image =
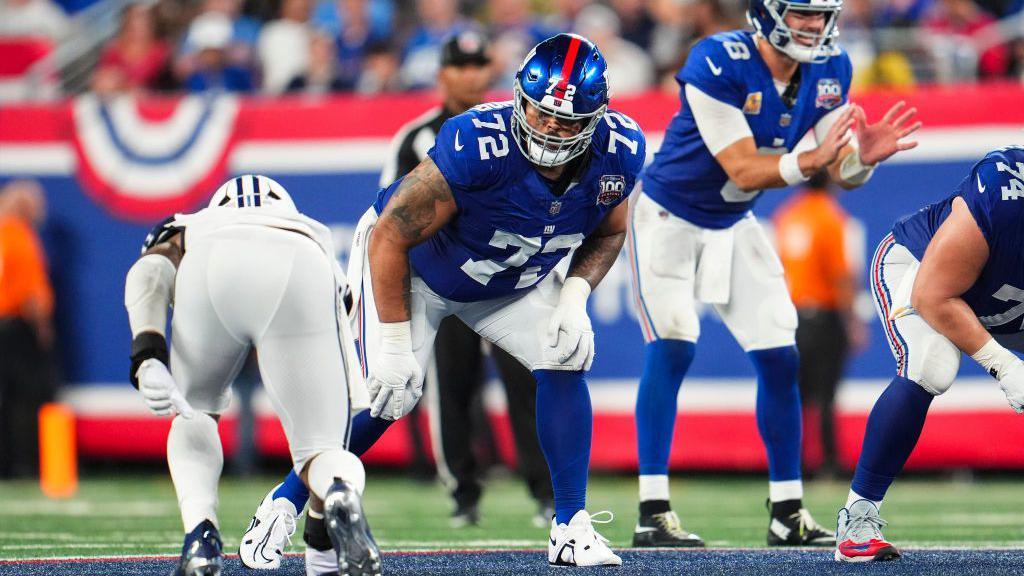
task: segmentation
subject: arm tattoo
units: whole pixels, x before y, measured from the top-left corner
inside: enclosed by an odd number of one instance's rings
[[[427,158],[405,177],[387,204],[384,216],[390,218],[399,232],[405,240],[413,244],[418,243],[425,239],[423,233],[435,219],[436,209],[435,202],[452,202],[453,198],[447,182],[433,161]]]
[[[587,280],[591,287],[596,287],[616,260],[625,240],[625,231],[608,235],[594,235],[587,237],[574,254],[568,273],[569,276],[579,276]]]

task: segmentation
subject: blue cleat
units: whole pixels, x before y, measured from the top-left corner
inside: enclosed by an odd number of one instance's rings
[[[379,549],[371,533],[362,508],[360,496],[356,490],[350,483],[338,480],[332,485],[326,496],[324,504],[324,518],[326,530],[338,559],[338,573],[342,576],[381,576],[381,558]]]
[[[178,565],[170,576],[220,576],[222,568],[222,542],[217,529],[210,520],[204,520],[185,536],[181,557]]]

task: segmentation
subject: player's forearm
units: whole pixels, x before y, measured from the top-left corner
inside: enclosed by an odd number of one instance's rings
[[[945,297],[929,294],[923,294],[913,298],[912,304],[919,315],[933,328],[947,338],[962,351],[968,354],[972,354],[978,351],[991,337],[981,324],[967,303],[961,297]]]
[[[615,262],[624,243],[626,235],[624,231],[606,235],[593,235],[587,238],[575,252],[570,265],[568,275],[584,278],[593,289],[597,286]]]
[[[411,291],[411,277],[408,252],[408,246],[394,238],[394,232],[387,227],[378,226],[371,235],[368,250],[373,291],[379,319],[384,323],[402,322],[410,320],[411,315],[410,299]]]

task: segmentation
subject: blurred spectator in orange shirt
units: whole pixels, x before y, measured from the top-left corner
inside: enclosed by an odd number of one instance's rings
[[[99,93],[116,93],[148,88],[156,88],[159,82],[166,81],[165,75],[168,71],[168,65],[171,52],[168,44],[156,37],[153,15],[150,7],[142,4],[130,4],[123,9],[121,16],[121,25],[119,33],[104,49],[100,58],[92,80],[92,89]]]
[[[37,414],[40,406],[52,398],[54,391],[52,364],[53,329],[52,325],[53,297],[42,246],[35,229],[45,217],[45,202],[42,190],[36,181],[12,181],[0,191],[0,477],[24,477],[36,474],[38,463],[38,435]]]
[[[858,275],[848,256],[848,216],[831,193],[827,174],[823,171],[810,179],[806,187],[787,200],[774,215],[779,254],[783,264],[790,293],[798,312],[799,322],[796,337],[800,358],[799,382],[804,411],[806,465],[815,461],[820,437],[821,473],[827,475],[837,472],[837,457],[835,437],[834,398],[849,350],[863,347],[865,326],[852,315]],[[814,430],[821,431],[815,439]]]

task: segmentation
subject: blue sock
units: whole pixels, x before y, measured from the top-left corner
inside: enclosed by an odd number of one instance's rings
[[[556,523],[568,523],[576,512],[585,508],[593,422],[589,391],[582,371],[537,370],[533,372],[537,382],[537,394],[536,415],[538,438],[550,471],[555,505]]]
[[[370,417],[368,409],[358,413],[353,419],[349,445],[349,450],[357,456],[364,454],[383,434],[393,422],[388,420]],[[285,479],[283,483],[278,486],[273,493],[272,499],[285,498],[295,505],[297,511],[301,512],[309,498],[309,490],[293,469]]]
[[[644,475],[664,475],[668,473],[668,463],[677,413],[677,397],[683,379],[694,357],[695,343],[681,340],[656,340],[647,344],[644,351],[644,369],[640,381],[635,412],[639,461],[639,474]]]
[[[911,380],[897,376],[878,398],[868,418],[863,445],[852,483],[853,491],[869,500],[882,501],[887,490],[908,459],[921,433],[933,395]]]
[[[756,419],[759,431],[767,451],[770,481],[783,481],[800,479],[802,422],[800,394],[797,379],[799,359],[794,345],[771,349],[753,351],[749,353],[757,373]]]
[[[349,441],[348,450],[357,456],[361,456],[373,446],[393,423],[393,421],[371,417],[369,410],[363,410],[355,415],[352,422],[352,427]]]
[[[272,495],[272,499],[284,498],[291,502],[295,507],[297,511],[300,515],[308,500],[309,496],[309,490],[293,469],[284,480],[274,491]]]

